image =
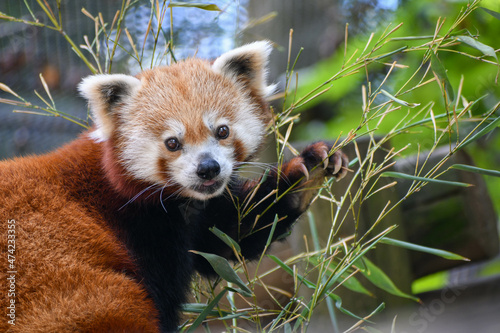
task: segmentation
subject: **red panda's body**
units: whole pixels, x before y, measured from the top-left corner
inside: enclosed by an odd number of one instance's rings
[[[265,84],[265,64],[269,48],[266,43],[254,43],[232,51],[218,58],[213,64],[194,59],[172,66],[142,73],[137,78],[121,75],[102,75],[85,79],[80,89],[89,102],[97,126],[69,144],[50,154],[0,162],[0,227],[2,254],[9,248],[14,258],[12,275],[4,270],[14,290],[11,298],[3,291],[1,307],[7,309],[15,305],[14,315],[0,320],[0,331],[29,332],[163,332],[176,330],[180,307],[185,298],[192,274],[196,271],[208,276],[213,275],[212,269],[203,258],[188,251],[195,250],[214,253],[232,260],[232,251],[207,229],[215,226],[239,242],[245,259],[253,259],[262,251],[269,235],[269,226],[276,215],[282,218],[276,227],[274,238],[284,234],[308,206],[313,190],[301,190],[320,183],[325,175],[344,176],[347,160],[340,152],[327,156],[329,148],[322,142],[311,145],[298,157],[283,165],[279,183],[277,170],[272,169],[264,180],[242,180],[234,177],[234,170],[242,163],[251,159],[260,146],[270,114],[263,98],[270,90]],[[234,199],[242,203],[249,198],[260,205],[242,218]],[[294,184],[299,187],[274,203],[275,196],[267,196],[273,189],[282,193]]]

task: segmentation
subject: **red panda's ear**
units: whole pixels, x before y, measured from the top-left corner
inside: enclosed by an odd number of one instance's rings
[[[258,41],[235,49],[223,54],[213,62],[212,69],[216,72],[232,79],[246,84],[249,88],[253,89],[263,97],[271,95],[276,89],[275,85],[268,86],[266,82],[267,72],[267,65],[269,56],[272,50],[271,44],[266,41]]]
[[[116,116],[118,113],[126,110],[125,103],[134,96],[141,84],[141,81],[135,77],[121,74],[101,74],[87,77],[80,83],[78,88],[83,97],[88,100],[93,119],[98,129],[91,135],[99,141],[104,141],[110,138],[111,134],[114,129],[116,121]]]

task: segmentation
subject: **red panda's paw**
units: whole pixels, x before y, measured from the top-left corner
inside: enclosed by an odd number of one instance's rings
[[[338,150],[329,156],[329,153],[331,149],[325,142],[317,142],[306,147],[300,156],[296,157],[289,161],[284,169],[285,176],[290,180],[293,180],[292,183],[301,178],[302,178],[304,182],[313,183],[322,182],[323,177],[328,176],[332,176],[339,180],[343,178],[347,174],[349,161],[347,157],[342,151]]]
[[[324,142],[317,142],[308,146],[307,146],[301,154],[304,167],[303,166],[302,171],[306,176],[306,178],[317,178],[313,176],[323,177],[324,176],[332,176],[339,180],[343,178],[347,173],[349,160],[346,155],[339,149],[329,156],[329,154],[331,147]]]

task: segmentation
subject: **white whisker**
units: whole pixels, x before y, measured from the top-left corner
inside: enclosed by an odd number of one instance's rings
[[[160,186],[157,184],[152,184],[141,191],[127,202],[117,210],[120,210],[124,208],[124,207],[133,202],[137,199],[144,193],[150,189],[156,186]]]

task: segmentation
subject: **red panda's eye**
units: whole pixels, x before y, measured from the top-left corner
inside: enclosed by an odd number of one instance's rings
[[[217,129],[216,134],[218,139],[226,139],[229,135],[229,130],[228,126],[224,125],[217,127]]]
[[[168,138],[165,142],[165,144],[168,150],[172,151],[176,151],[180,149],[181,147],[181,145],[177,138]]]

